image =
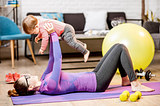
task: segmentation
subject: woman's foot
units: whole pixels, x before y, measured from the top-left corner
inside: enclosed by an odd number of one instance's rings
[[[87,51],[86,55],[85,53],[84,56],[84,62],[87,62],[90,52],[91,51]]]
[[[149,92],[154,91],[154,89],[147,87],[143,85],[141,85],[141,83],[137,80],[135,80],[131,82],[131,87],[132,91],[142,91]]]
[[[124,76],[126,77],[122,77],[122,86],[128,86],[132,84],[130,82],[128,76]]]

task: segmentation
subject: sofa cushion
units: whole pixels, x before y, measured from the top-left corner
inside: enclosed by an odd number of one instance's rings
[[[112,23],[111,25],[112,20],[120,18],[123,18],[123,21],[126,22],[126,16],[125,12],[107,12],[107,20],[108,28],[111,29],[113,28]]]
[[[160,33],[152,33],[151,35],[154,41],[155,46],[155,50],[160,50]]]
[[[52,19],[57,20],[61,22],[64,22],[63,15],[63,13],[55,13],[57,12],[53,13],[55,12],[52,13],[42,12],[40,13],[43,18],[48,19]]]
[[[89,11],[91,12],[86,12],[85,15],[85,19],[86,21],[84,31],[93,30],[102,30],[106,29],[106,22],[107,12],[105,11]]]
[[[69,24],[73,26],[75,30],[76,35],[78,33],[85,33],[83,31],[85,23],[85,18],[83,13],[63,13],[64,22]]]

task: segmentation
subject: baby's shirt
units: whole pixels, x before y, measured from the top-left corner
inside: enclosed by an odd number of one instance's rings
[[[65,25],[65,23],[55,20],[47,19],[39,19],[39,34],[37,36],[38,38],[42,38],[41,49],[44,51],[46,48],[48,44],[48,38],[49,40],[48,33],[44,28],[45,23],[52,23],[55,31],[59,37],[64,31]]]

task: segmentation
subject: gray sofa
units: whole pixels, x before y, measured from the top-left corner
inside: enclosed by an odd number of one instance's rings
[[[146,21],[143,26],[151,35],[154,41],[155,46],[155,50],[160,50],[160,22],[156,22]]]

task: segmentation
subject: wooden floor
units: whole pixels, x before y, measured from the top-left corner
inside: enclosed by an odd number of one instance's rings
[[[11,60],[9,59],[2,59],[0,65],[0,106],[13,106],[12,101],[10,97],[8,97],[7,92],[8,90],[13,88],[13,84],[6,84],[5,81],[5,75],[10,72],[10,73],[17,72],[21,74],[28,73],[29,73],[32,75],[36,75],[40,77],[46,68],[46,67],[48,63],[48,56],[38,56],[36,57],[37,65],[33,65],[35,64],[30,60],[24,57],[20,57],[19,61],[15,60],[15,69],[12,69],[11,66]],[[118,99],[120,98],[108,99],[100,99],[92,100],[74,101],[67,102],[47,103],[37,104],[23,105],[26,106],[118,106],[116,105],[122,106],[126,105],[127,106],[160,106],[160,95],[155,95],[151,96],[142,96],[140,100],[136,102],[132,102],[128,101],[126,102],[122,102]],[[91,62],[83,63],[72,63],[72,61],[83,61],[83,57],[82,55],[79,57],[74,56],[70,57],[64,56],[63,59],[63,63],[62,65],[63,71],[67,72],[71,72],[75,73],[80,72],[84,72],[88,71],[89,72],[93,70],[93,68],[91,69],[74,69],[74,68],[79,67],[95,67],[98,62],[96,60],[102,59],[101,58],[100,54],[99,56],[93,55],[95,56],[90,56],[89,61],[93,61]],[[146,70],[151,70],[154,75],[155,73],[156,77],[152,77],[152,78],[149,82],[157,82],[160,81],[160,52],[156,52],[153,60],[149,67],[148,66]],[[117,84],[121,84],[121,80],[120,75],[116,74],[113,79],[111,83],[112,85]],[[140,82],[144,83],[148,82],[143,77],[143,79],[139,79]],[[69,68],[73,68],[72,70],[66,70]],[[70,63],[67,62],[69,61]]]

